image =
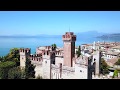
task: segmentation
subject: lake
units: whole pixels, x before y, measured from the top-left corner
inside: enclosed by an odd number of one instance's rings
[[[41,37],[37,38],[39,37],[35,38],[19,38],[21,37],[17,38],[12,38],[0,37],[0,56],[3,56],[7,54],[11,48],[24,48],[22,47],[27,48],[31,48],[31,53],[34,54],[36,50],[36,47],[41,46],[45,46],[50,45],[55,43],[58,47],[63,47],[63,45],[62,36],[60,37]],[[76,41],[76,46],[87,43],[93,43],[95,41],[103,41],[102,39],[98,38],[81,37],[78,37]],[[104,40],[107,41],[111,41],[109,40]]]

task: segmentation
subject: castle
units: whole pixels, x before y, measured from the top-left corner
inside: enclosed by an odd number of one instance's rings
[[[101,52],[99,50],[89,55],[81,55],[78,58],[75,52],[76,48],[75,49],[76,34],[75,36],[73,32],[66,32],[65,35],[62,36],[62,38],[64,46],[63,48],[56,48],[52,46],[37,47],[36,52],[33,56],[31,53],[31,50],[28,48],[24,48],[20,49],[20,66],[24,68],[25,66],[26,57],[27,59],[28,57],[35,66],[35,76],[41,76],[45,79],[92,79],[92,74],[97,75],[101,74],[100,73],[100,68]]]

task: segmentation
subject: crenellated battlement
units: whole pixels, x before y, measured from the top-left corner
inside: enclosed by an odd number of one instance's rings
[[[41,54],[37,54],[35,55],[30,55],[30,60],[37,61],[39,62],[43,60],[41,56],[43,56]]]
[[[29,48],[20,48],[19,51],[23,53],[30,53],[31,49]]]
[[[76,41],[76,34],[75,36],[73,32],[66,32],[65,35],[62,36],[62,39],[66,41],[67,40]]]
[[[45,55],[50,56],[52,54],[50,52],[52,51],[48,50],[42,50],[42,55]]]
[[[44,47],[48,50],[51,49],[51,46],[46,46]]]
[[[63,53],[60,51],[55,51],[55,55],[58,56],[63,56]]]
[[[52,50],[52,47],[50,46],[44,46],[42,47],[37,47],[36,50],[37,55],[38,54],[42,53],[44,55],[45,52],[47,55],[47,50],[48,52]]]

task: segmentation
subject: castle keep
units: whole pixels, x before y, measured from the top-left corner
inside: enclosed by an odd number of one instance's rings
[[[36,48],[36,52],[35,54],[31,54],[30,49],[26,48],[27,49],[20,49],[20,66],[24,68],[25,66],[26,57],[27,59],[28,57],[35,66],[35,76],[37,77],[38,75],[41,76],[46,79],[92,79],[92,72],[95,72],[95,74],[99,75],[99,70],[100,70],[99,66],[100,62],[100,51],[97,52],[91,55],[82,55],[79,57],[78,58],[75,52],[75,48],[76,34],[75,36],[73,32],[66,32],[65,35],[62,36],[63,44],[64,45],[63,48],[55,48],[52,46],[48,46],[38,47]],[[97,64],[94,64],[95,63]]]
[[[75,47],[76,35],[73,34],[73,32],[67,32],[65,33],[67,34],[63,35],[62,39],[63,37],[64,47],[64,65],[67,66],[72,67],[73,65],[73,64],[72,60],[75,54]]]

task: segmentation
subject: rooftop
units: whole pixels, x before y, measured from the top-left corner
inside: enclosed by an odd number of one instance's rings
[[[109,55],[119,55],[120,53],[120,52],[114,52],[110,51],[106,53]]]
[[[120,49],[120,45],[117,46],[113,47],[111,48],[113,49]]]
[[[107,61],[106,62],[114,64],[115,63],[118,61],[118,58],[114,58],[110,59]]]

